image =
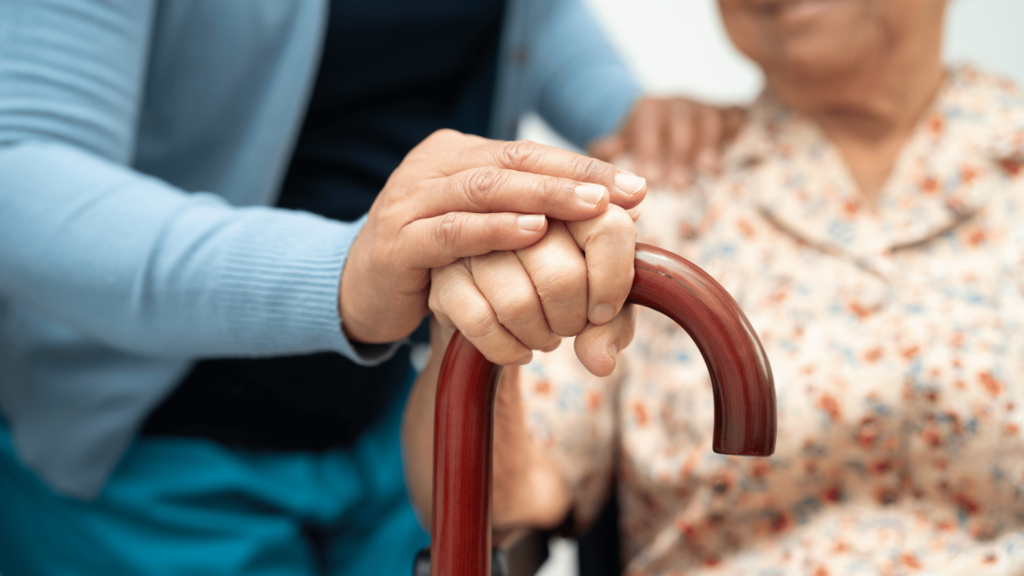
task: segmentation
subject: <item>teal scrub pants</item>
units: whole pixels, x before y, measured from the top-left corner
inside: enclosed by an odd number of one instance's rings
[[[134,575],[378,575],[411,576],[414,554],[428,543],[428,535],[420,528],[404,489],[399,435],[404,395],[353,447],[320,453],[258,452],[227,448],[214,442],[189,438],[141,438],[125,455],[99,497],[88,503],[56,494],[16,458],[7,427],[0,418],[0,572],[3,576]]]

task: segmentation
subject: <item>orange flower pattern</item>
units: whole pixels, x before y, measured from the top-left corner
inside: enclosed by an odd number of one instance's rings
[[[841,575],[846,574],[1024,574],[1024,174],[1024,97],[1011,83],[965,68],[950,70],[945,86],[903,151],[876,204],[865,203],[838,153],[816,125],[765,95],[752,107],[746,127],[727,151],[720,176],[701,175],[689,194],[651,192],[639,222],[640,240],[672,250],[704,267],[734,295],[760,335],[775,373],[779,407],[778,447],[771,459],[728,457],[712,453],[713,400],[703,361],[689,337],[666,317],[641,309],[635,338],[612,377],[600,380],[585,373],[568,345],[537,358],[523,373],[523,393],[531,435],[554,457],[575,493],[576,517],[586,523],[597,512],[614,476],[622,512],[621,525],[629,574]]]

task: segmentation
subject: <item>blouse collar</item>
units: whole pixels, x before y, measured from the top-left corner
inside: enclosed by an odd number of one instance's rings
[[[982,211],[999,179],[1018,172],[1024,157],[1024,112],[1021,91],[1009,81],[980,73],[969,67],[951,68],[941,90],[904,147],[875,207],[864,206],[857,186],[840,155],[817,124],[783,105],[767,92],[753,106],[746,126],[724,157],[723,168],[727,172],[754,174],[751,191],[761,213],[785,232],[828,251],[839,251],[867,263],[902,249],[917,246],[960,226]]]

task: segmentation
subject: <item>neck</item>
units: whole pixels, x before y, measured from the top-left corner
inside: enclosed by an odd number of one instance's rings
[[[790,83],[786,86],[769,83],[784,101],[798,104],[793,107],[818,122],[845,160],[867,203],[873,204],[888,178],[904,145],[941,85],[944,73],[941,63],[939,41],[924,53],[912,53],[909,49],[888,51],[873,56],[851,73]]]

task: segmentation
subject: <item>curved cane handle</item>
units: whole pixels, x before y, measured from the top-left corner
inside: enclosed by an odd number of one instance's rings
[[[704,358],[712,380],[715,415],[713,450],[725,454],[768,456],[774,452],[776,433],[776,405],[773,379],[768,360],[751,325],[732,297],[707,273],[681,257],[655,247],[637,243],[635,261],[635,276],[628,302],[646,306],[669,316],[690,334]],[[490,574],[491,542],[490,504],[492,479],[493,404],[502,369],[486,360],[458,331],[448,346],[440,371],[435,408],[433,508],[431,576],[485,576]]]

